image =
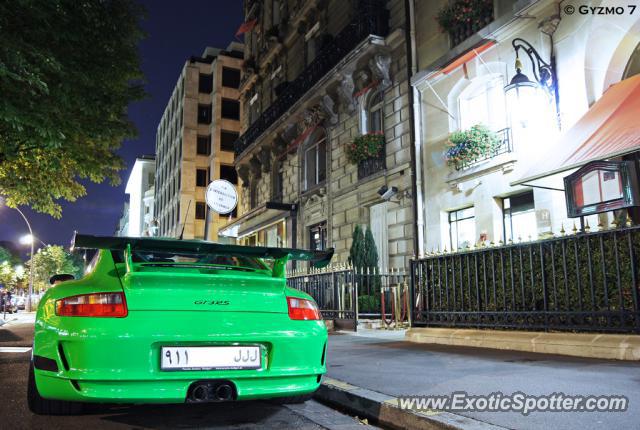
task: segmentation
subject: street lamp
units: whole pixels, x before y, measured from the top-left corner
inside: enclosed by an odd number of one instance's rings
[[[530,43],[520,38],[516,38],[511,42],[516,54],[515,67],[516,73],[504,89],[509,113],[511,119],[512,131],[515,140],[525,140],[534,138],[533,133],[538,141],[543,141],[551,136],[544,136],[540,133],[551,132],[559,127],[558,106],[558,88],[553,55],[550,63],[545,62],[540,55]],[[523,65],[520,59],[521,50],[529,57],[534,80],[529,79],[527,75],[523,73]],[[551,102],[555,98],[555,112],[558,126],[553,126],[554,109]]]
[[[32,300],[34,277],[33,263],[34,251],[34,237],[32,228],[27,218],[21,210],[17,207],[13,208],[13,209],[17,210],[24,220],[29,230],[29,237],[25,236],[22,237],[21,240],[26,239],[31,246],[31,262],[29,270],[30,271],[29,286],[29,292],[27,300],[26,308],[27,312],[31,312],[32,308]],[[0,206],[4,205],[4,200],[0,195]]]

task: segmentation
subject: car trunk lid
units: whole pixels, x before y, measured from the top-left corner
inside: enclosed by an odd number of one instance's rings
[[[216,269],[192,267],[148,267],[140,266],[135,271],[123,273],[121,278],[129,310],[148,310],[161,311],[256,312],[288,313],[285,292],[285,281],[281,278],[274,278],[262,272],[246,271],[238,269]]]

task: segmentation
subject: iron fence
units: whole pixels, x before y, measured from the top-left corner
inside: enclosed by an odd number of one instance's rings
[[[377,270],[359,269],[344,265],[337,265],[322,270],[300,271],[295,271],[288,274],[287,279],[288,286],[303,291],[312,296],[317,303],[325,319],[352,321],[355,326],[357,319],[383,319],[397,315],[403,320],[408,317],[407,300],[403,300],[403,294],[408,291],[409,275],[404,269],[393,269],[389,271],[381,272]]]
[[[454,253],[438,253],[411,262],[411,292],[412,324],[418,326],[444,326],[513,329],[635,333],[640,333],[640,319],[638,303],[638,256],[640,252],[640,226],[588,233],[580,233],[532,242],[486,247]]]

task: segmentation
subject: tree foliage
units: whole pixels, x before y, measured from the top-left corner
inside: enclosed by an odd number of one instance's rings
[[[135,129],[127,117],[126,109],[130,102],[141,99],[144,95],[137,44],[143,36],[139,26],[142,9],[131,0],[15,0],[0,2],[0,138],[0,195],[4,195],[8,206],[27,205],[38,211],[61,217],[60,200],[74,201],[85,194],[85,189],[79,180],[86,179],[99,183],[107,179],[114,185],[120,182],[118,173],[123,167],[123,162],[116,152],[122,141],[135,135]]]
[[[352,237],[352,243],[350,249],[349,258],[349,262],[352,266],[357,267],[363,267],[364,245],[364,235],[362,229],[360,225],[356,225]]]
[[[12,261],[14,257],[13,256],[6,248],[2,247],[0,247],[0,263],[6,262],[10,262]]]
[[[77,277],[81,272],[81,268],[76,258],[61,246],[55,245],[50,245],[39,250],[32,259],[27,262],[27,267],[31,268],[32,263],[34,268],[34,284],[37,290],[42,290],[48,287],[50,277],[56,274],[72,274]]]

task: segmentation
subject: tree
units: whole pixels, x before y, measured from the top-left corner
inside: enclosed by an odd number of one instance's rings
[[[349,263],[353,266],[359,268],[363,268],[364,242],[364,235],[362,229],[360,225],[356,225],[352,237],[352,242],[349,255]]]
[[[49,278],[55,274],[73,274],[75,277],[80,269],[74,257],[61,246],[55,245],[49,245],[37,251],[33,259],[26,262],[29,269],[34,265],[34,284],[36,290],[41,290],[46,289],[49,285]]]
[[[130,103],[144,96],[137,44],[142,38],[139,22],[142,15],[142,8],[131,0],[46,0],[15,0],[0,3],[0,153],[0,191],[9,206],[28,205],[35,210],[57,217],[61,216],[60,200],[74,201],[86,192],[80,180],[86,179],[99,183],[107,179],[115,186],[120,180],[118,172],[124,167],[123,160],[115,153],[122,141],[135,135],[135,130],[125,111]]]
[[[367,267],[374,271],[379,269],[378,264],[379,257],[378,256],[376,244],[371,229],[367,227],[364,239],[363,262],[364,267]]]

